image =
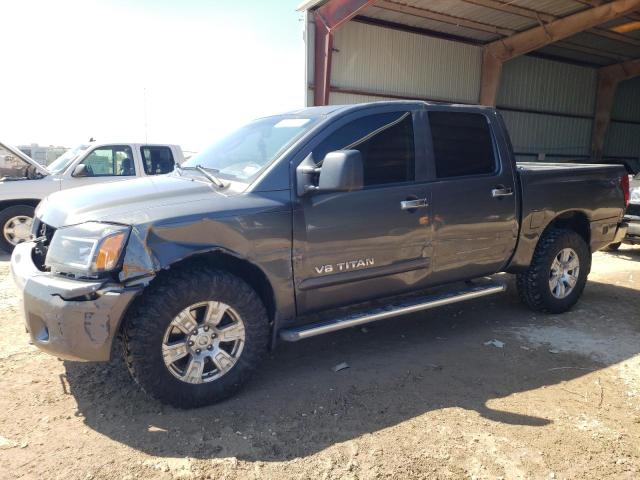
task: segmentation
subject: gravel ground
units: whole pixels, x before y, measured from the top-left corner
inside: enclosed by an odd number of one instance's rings
[[[0,259],[0,478],[66,479],[201,478],[223,479],[280,478],[338,479],[409,478],[640,478],[640,248],[623,247],[618,253],[596,253],[592,273],[583,298],[572,312],[559,316],[535,315],[520,305],[511,278],[508,293],[279,347],[268,357],[252,382],[235,398],[213,407],[181,412],[148,399],[130,381],[121,363],[89,364],[63,362],[42,353],[28,343],[6,256]],[[350,367],[334,373],[333,367],[345,361]]]

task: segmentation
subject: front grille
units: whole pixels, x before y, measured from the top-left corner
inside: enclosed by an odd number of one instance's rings
[[[56,229],[50,226],[43,222],[39,218],[35,218],[32,225],[32,234],[35,239],[40,239],[45,240],[47,245],[49,244],[52,239],[54,233]]]
[[[36,266],[42,271],[46,271],[45,262],[47,251],[56,229],[48,225],[36,217],[33,222],[32,233],[36,241],[36,245],[32,252],[32,258]]]

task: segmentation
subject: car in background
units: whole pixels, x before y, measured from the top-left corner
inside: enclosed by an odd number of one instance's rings
[[[640,244],[640,173],[638,173],[634,176],[629,175],[630,187],[630,193],[629,204],[625,212],[624,221],[628,223],[628,228],[627,233],[622,241],[610,244],[606,249],[610,251],[616,251],[622,243],[634,245]]]
[[[0,142],[0,248],[10,253],[16,245],[29,239],[35,207],[46,196],[57,191],[75,187],[168,173],[173,171],[175,164],[185,161],[180,146],[165,144],[113,143],[101,143],[93,142],[82,144],[70,149],[46,167],[40,164],[16,148]]]

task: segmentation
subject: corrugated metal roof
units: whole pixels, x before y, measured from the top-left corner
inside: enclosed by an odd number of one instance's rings
[[[640,47],[598,36],[588,31],[572,36],[570,39],[573,43],[587,46],[603,53],[614,54],[626,57],[628,59],[636,58],[637,55],[640,54]]]
[[[518,6],[561,17],[589,8],[580,2],[572,0],[513,0],[508,2],[509,3]]]
[[[391,3],[397,3],[407,5],[428,11],[432,11],[464,19],[468,19],[482,23],[507,28],[516,31],[530,28],[538,23],[535,21],[521,16],[508,13],[470,3],[465,2],[461,0],[403,0],[397,1],[395,0]]]
[[[574,50],[568,50],[556,44],[552,44],[537,50],[536,53],[537,53],[564,60],[582,63],[592,65],[596,67],[609,65],[612,61],[610,57],[601,56],[597,56],[592,53],[587,53]]]
[[[495,2],[493,7],[480,5],[472,0],[379,0],[374,5],[367,8],[360,15],[374,21],[390,22],[401,25],[452,36],[460,37],[471,42],[488,43],[516,32],[527,30],[538,26],[538,19],[530,17],[536,12],[560,18],[591,8],[584,0],[502,0]],[[542,53],[553,51],[553,55],[569,61],[588,63],[596,66],[617,63],[628,59],[640,57],[640,45],[634,45],[633,40],[640,40],[640,31],[629,32],[616,39],[607,33],[607,29],[629,19],[607,23],[599,28],[605,31],[603,36],[592,30],[587,33],[578,34],[561,42],[553,48],[543,47]],[[309,0],[301,5],[299,9],[316,9],[327,0]],[[500,1],[507,7],[518,7],[528,9],[526,14],[500,10]],[[431,15],[447,15],[447,18],[427,18]],[[499,30],[500,34],[492,33],[491,28]],[[468,21],[476,22],[477,25],[470,25]],[[631,40],[624,41],[625,36]],[[416,11],[410,9],[421,9]]]

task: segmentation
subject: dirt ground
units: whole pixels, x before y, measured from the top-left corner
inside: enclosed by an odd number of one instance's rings
[[[618,253],[596,253],[592,273],[583,298],[572,312],[559,316],[535,315],[519,304],[512,279],[506,294],[396,319],[280,347],[268,357],[252,382],[235,398],[215,406],[186,412],[160,405],[146,397],[130,381],[121,363],[85,364],[58,361],[28,344],[6,256],[0,259],[0,478],[46,479],[210,478],[214,479],[289,478],[329,479],[420,478],[539,478],[640,479],[640,248],[623,247]],[[333,366],[346,361],[350,368],[334,373]]]

